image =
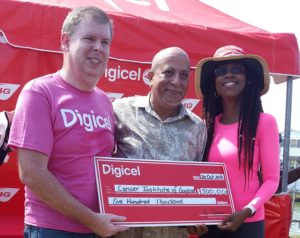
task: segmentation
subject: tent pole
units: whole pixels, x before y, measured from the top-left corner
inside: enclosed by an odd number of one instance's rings
[[[288,76],[287,79],[286,103],[285,124],[284,139],[283,158],[282,179],[282,186],[281,190],[282,192],[286,192],[287,190],[288,180],[289,160],[290,139],[291,123],[292,100],[292,92],[293,80],[292,76]]]

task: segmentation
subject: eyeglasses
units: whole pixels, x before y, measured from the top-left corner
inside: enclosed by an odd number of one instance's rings
[[[224,65],[220,66],[217,68],[216,68],[214,72],[216,77],[223,76],[229,73],[234,74],[243,74],[245,71],[245,69],[243,65],[240,65],[236,64],[238,65],[227,66],[229,65]]]

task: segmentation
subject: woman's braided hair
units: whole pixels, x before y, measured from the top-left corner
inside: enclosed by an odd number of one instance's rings
[[[253,161],[255,141],[257,128],[260,114],[263,110],[260,95],[260,91],[263,87],[263,79],[260,79],[255,70],[251,70],[249,66],[244,63],[245,68],[246,80],[245,87],[242,93],[241,108],[239,119],[237,136],[238,140],[238,150],[239,168],[243,167],[244,173],[244,180],[249,182],[250,173],[253,173]],[[203,96],[203,115],[207,128],[207,143],[203,160],[208,162],[208,156],[213,139],[216,116],[223,112],[222,100],[220,96],[215,96],[217,95],[214,77],[215,77],[213,73],[209,78],[214,80],[206,80],[205,86],[205,90],[202,90]]]

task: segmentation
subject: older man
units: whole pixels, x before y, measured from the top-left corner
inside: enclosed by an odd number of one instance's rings
[[[131,97],[115,100],[113,104],[116,120],[117,157],[125,157],[143,159],[184,161],[201,161],[206,143],[206,129],[202,120],[193,113],[185,109],[181,102],[185,96],[187,92],[189,81],[190,62],[187,53],[182,49],[175,47],[171,47],[162,50],[155,55],[153,59],[150,75],[150,86],[151,90],[147,96],[139,96]],[[146,228],[134,228],[124,233],[120,233],[115,237],[142,238],[186,238],[187,234],[185,229],[176,227],[150,227]]]
[[[127,228],[114,225],[114,221],[125,221],[124,217],[111,214],[99,214],[99,209],[93,160],[93,156],[111,156],[114,148],[114,117],[111,102],[103,91],[96,87],[99,79],[103,74],[108,60],[112,38],[112,27],[110,19],[101,9],[94,7],[80,7],[72,10],[66,18],[63,24],[61,36],[61,47],[63,51],[63,64],[62,69],[55,73],[34,79],[25,85],[18,100],[9,140],[9,145],[17,149],[19,166],[20,178],[25,185],[25,224],[24,237],[52,238],[56,237],[67,238],[71,237],[90,238],[110,236]],[[91,119],[96,117],[102,118],[96,122]]]

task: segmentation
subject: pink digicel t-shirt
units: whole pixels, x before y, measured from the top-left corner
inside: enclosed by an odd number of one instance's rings
[[[75,88],[61,78],[57,73],[35,79],[26,84],[19,97],[9,139],[10,146],[38,151],[47,155],[49,159],[48,169],[71,194],[82,203],[98,213],[99,209],[93,156],[101,156],[111,156],[114,146],[114,117],[111,102],[104,92],[99,89],[95,89],[90,92],[81,91]],[[87,228],[63,215],[55,210],[50,208],[42,202],[33,194],[31,190],[25,187],[25,223],[31,225],[74,232],[90,232]]]

